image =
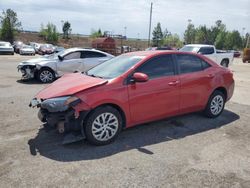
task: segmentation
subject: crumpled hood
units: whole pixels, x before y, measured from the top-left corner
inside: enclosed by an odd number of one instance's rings
[[[53,61],[57,61],[55,59],[51,59],[44,57],[39,57],[41,58],[36,58],[21,62],[19,65],[34,65],[44,62]]]
[[[102,85],[108,82],[109,81],[99,78],[91,77],[83,74],[81,73],[73,73],[69,74],[66,74],[62,77],[51,84],[47,87],[40,91],[35,97],[39,99],[47,99],[57,97],[72,95],[78,92],[91,88]]]

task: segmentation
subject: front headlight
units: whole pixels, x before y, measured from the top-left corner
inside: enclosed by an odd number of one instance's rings
[[[80,104],[80,99],[74,96],[67,96],[65,97],[61,97],[53,98],[45,100],[41,103],[41,107],[48,110],[50,112],[60,112],[65,111],[70,107],[77,105],[79,102]]]

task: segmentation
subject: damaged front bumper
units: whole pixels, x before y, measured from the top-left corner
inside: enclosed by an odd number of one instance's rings
[[[17,68],[19,73],[19,70],[22,74],[22,79],[26,80],[31,79],[33,79],[35,76],[36,70],[36,66],[34,65],[30,65],[22,66],[20,64]]]
[[[68,143],[70,143],[84,139],[85,139],[85,134],[83,128],[83,122],[85,118],[89,111],[85,111],[78,113],[77,113],[73,107],[77,104],[81,102],[80,100],[75,97],[68,96],[66,97],[61,97],[44,100],[33,99],[30,103],[30,107],[36,107],[40,108],[38,114],[38,118],[39,118],[41,122],[45,123],[46,126],[55,129],[57,129],[59,133],[64,133],[67,138],[68,139],[64,139],[63,144]]]

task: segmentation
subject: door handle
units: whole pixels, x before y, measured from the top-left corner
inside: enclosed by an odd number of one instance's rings
[[[180,83],[179,82],[178,80],[176,81],[172,81],[167,84],[170,86],[175,86]]]
[[[209,74],[205,77],[212,78],[216,75],[212,74]]]

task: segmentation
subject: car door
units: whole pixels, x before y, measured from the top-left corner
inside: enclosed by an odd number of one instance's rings
[[[57,70],[59,74],[62,73],[66,73],[79,71],[81,64],[83,64],[83,58],[81,58],[81,52],[79,51],[74,51],[76,52],[71,52],[65,55],[62,60],[58,60],[57,65]]]
[[[99,64],[103,63],[103,62],[108,60],[109,59],[110,59],[106,54],[94,51],[89,51],[87,50],[83,52],[84,62],[83,66],[81,67],[81,71],[87,71],[92,68]]]
[[[180,77],[180,109],[181,113],[185,113],[192,112],[198,110],[203,109],[206,104],[208,100],[208,98],[211,92],[211,87],[213,80],[214,76],[214,72],[211,65],[198,57],[193,55],[187,54],[178,54],[176,55],[179,68]]]
[[[148,82],[138,83],[129,83],[128,86],[129,101],[130,109],[131,119],[134,124],[150,121],[178,114],[179,110],[179,77],[175,73],[175,66],[173,60],[172,55],[163,55],[151,59],[144,63],[134,71],[137,72],[141,72],[147,74],[149,78]]]

